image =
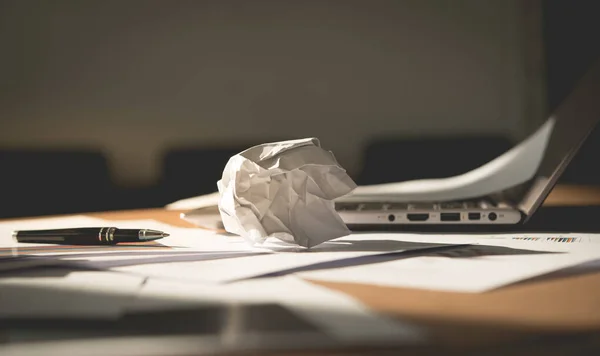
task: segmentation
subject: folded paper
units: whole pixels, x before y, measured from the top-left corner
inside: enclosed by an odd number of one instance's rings
[[[349,234],[348,229],[335,210],[333,200],[352,191],[357,186],[339,164],[332,153],[321,148],[318,139],[314,138],[303,139],[263,144],[252,147],[230,158],[223,172],[222,179],[217,182],[220,197],[219,210],[225,229],[229,232],[243,236],[251,244],[261,243],[268,237],[274,237],[286,242],[309,248],[329,240]]]

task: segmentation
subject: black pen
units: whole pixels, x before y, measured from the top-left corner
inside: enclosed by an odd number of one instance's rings
[[[28,230],[14,231],[13,236],[18,242],[25,243],[39,243],[60,244],[83,245],[111,245],[123,242],[143,242],[156,240],[170,235],[161,231],[146,229],[121,229],[114,227],[87,227],[85,228],[57,229],[49,230]]]

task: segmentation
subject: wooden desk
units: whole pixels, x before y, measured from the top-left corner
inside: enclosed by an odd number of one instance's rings
[[[595,336],[600,329],[600,271],[587,274],[525,282],[488,292],[476,294],[432,291],[404,288],[394,288],[357,284],[310,281],[322,286],[351,295],[376,311],[423,325],[432,330],[434,338],[444,345],[464,349],[483,345],[496,347],[506,341],[531,340],[531,334],[550,338],[557,333],[592,333],[593,339],[585,338],[586,342],[599,342]],[[594,188],[561,186],[556,188],[546,202],[546,206],[600,205],[600,188]],[[177,226],[193,227],[179,218],[179,211],[167,211],[163,209],[150,209],[88,214],[89,216],[110,219],[154,219]]]

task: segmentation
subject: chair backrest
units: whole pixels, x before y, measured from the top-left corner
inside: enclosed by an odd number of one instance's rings
[[[167,151],[163,158],[163,176],[160,186],[161,195],[166,203],[176,200],[193,196],[215,192],[217,189],[216,182],[221,178],[224,168],[230,157],[258,143],[251,143],[246,145],[238,144],[234,146],[218,147],[205,146],[173,148]]]
[[[390,182],[397,182],[416,179],[435,178],[443,178],[465,173],[486,163],[510,149],[514,145],[510,140],[502,137],[493,136],[481,137],[450,137],[390,138],[374,140],[366,146],[361,173],[356,178],[357,184],[376,184]]]
[[[600,154],[600,126],[598,124],[590,134],[561,176],[559,180],[560,183],[582,184],[589,185],[600,185],[600,166],[598,158]]]
[[[106,159],[100,152],[91,151],[49,150],[0,150],[0,217],[30,216],[103,210],[108,207],[111,184]]]

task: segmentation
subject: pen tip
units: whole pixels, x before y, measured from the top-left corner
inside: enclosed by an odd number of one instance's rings
[[[165,233],[163,231],[163,235],[162,233],[163,237],[167,237],[171,235],[167,233]]]

